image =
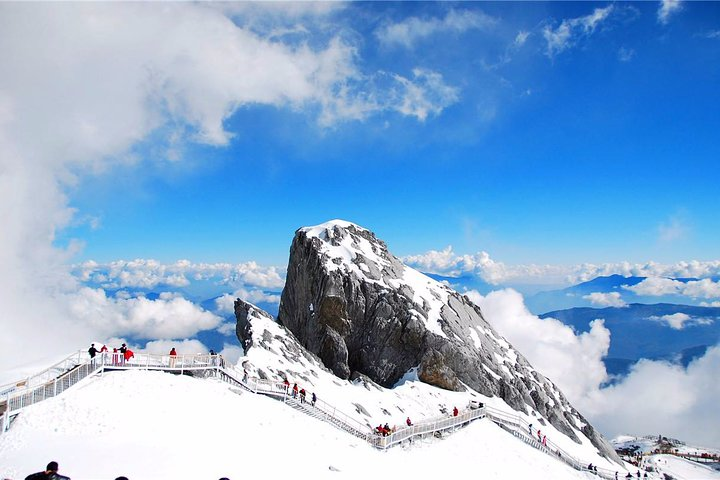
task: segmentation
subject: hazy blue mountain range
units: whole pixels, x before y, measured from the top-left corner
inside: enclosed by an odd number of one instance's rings
[[[589,307],[594,306],[590,300],[584,297],[594,293],[608,293],[617,292],[625,303],[645,303],[649,304],[664,303],[698,305],[703,299],[693,299],[686,296],[676,295],[651,296],[639,295],[623,287],[631,287],[638,284],[648,277],[625,277],[621,275],[606,276],[597,277],[589,281],[558,290],[545,291],[532,295],[526,295],[525,300],[526,305],[531,312],[539,314],[553,310],[567,309],[577,307]],[[698,279],[690,278],[674,278],[672,279],[685,283]]]
[[[679,363],[685,366],[694,359],[704,354],[707,347],[720,343],[720,308],[659,303],[661,304],[631,304],[625,307],[590,308],[584,307],[553,311],[540,315],[541,318],[553,317],[581,332],[588,331],[590,322],[596,319],[603,319],[611,334],[611,343],[605,363],[610,374],[624,374],[631,365],[641,358],[662,359]]]

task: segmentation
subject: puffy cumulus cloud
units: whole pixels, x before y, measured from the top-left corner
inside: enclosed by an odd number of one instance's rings
[[[405,263],[424,272],[450,276],[458,276],[466,274],[475,275],[490,284],[497,285],[505,282],[531,279],[546,279],[551,278],[553,282],[558,276],[562,276],[567,272],[565,267],[546,265],[509,265],[493,260],[488,253],[483,251],[473,254],[456,255],[451,245],[441,251],[431,250],[423,254],[406,256],[402,258]]]
[[[560,25],[555,28],[547,24],[543,29],[543,36],[547,44],[546,55],[551,58],[574,45],[580,38],[590,36],[601,23],[607,19],[613,11],[613,4],[603,8],[596,8],[591,14],[576,18],[563,20]]]
[[[261,288],[282,288],[284,284],[284,271],[274,266],[262,266],[253,261],[239,264],[218,263],[214,264],[194,263],[187,260],[181,260],[171,264],[162,264],[154,260],[137,259],[130,261],[119,260],[105,264],[89,261],[73,266],[73,273],[80,281],[97,284],[105,288],[154,288],[159,285],[174,287],[182,287],[190,284],[190,280],[213,280],[221,284],[233,286],[240,285],[253,286]]]
[[[412,48],[417,41],[437,34],[460,33],[474,29],[489,29],[497,23],[496,19],[479,10],[460,10],[450,9],[443,18],[426,18],[410,17],[398,23],[392,23],[386,24],[376,30],[375,35],[381,43],[388,45],[397,45]]]
[[[375,83],[376,72],[361,73],[358,52],[348,36],[327,34],[318,43],[299,42],[269,33],[272,29],[247,17],[260,6],[245,10],[200,3],[2,3],[0,7],[0,75],[0,216],[3,220],[3,234],[0,239],[0,305],[2,317],[9,319],[0,340],[0,363],[9,366],[31,360],[36,351],[57,352],[86,341],[86,325],[75,317],[75,306],[67,303],[80,288],[65,264],[78,246],[60,249],[52,245],[58,231],[68,226],[76,215],[65,192],[92,173],[141,161],[132,150],[151,137],[167,149],[167,160],[181,161],[179,141],[221,146],[228,143],[234,134],[226,129],[226,120],[239,109],[253,104],[317,112],[320,124],[362,118],[377,112],[394,112],[422,119],[441,110],[450,100],[447,86],[430,72],[408,80],[385,73],[391,85]],[[180,287],[190,278],[181,272],[167,274],[146,265],[111,278],[118,286],[151,285],[160,281]],[[288,14],[294,23],[315,14],[310,7],[278,7],[274,15]],[[258,283],[279,284],[279,276],[251,270]],[[32,339],[37,348],[29,351],[22,346]]]
[[[240,289],[231,294],[225,294],[215,299],[216,307],[216,311],[220,314],[234,314],[234,305],[235,299],[239,298],[254,304],[261,302],[280,304],[280,295],[274,294],[268,294],[260,290],[250,290]]]
[[[224,344],[223,349],[218,353],[230,364],[237,364],[240,357],[244,355],[243,349],[239,345]]]
[[[486,297],[474,291],[467,296],[480,307],[486,320],[518,350],[525,356],[532,365],[555,383],[571,401],[575,402],[592,394],[608,377],[602,359],[607,353],[610,343],[610,334],[602,320],[592,321],[590,331],[577,335],[572,328],[553,318],[541,319],[529,312],[525,305],[521,294],[511,289],[490,292]]]
[[[690,363],[687,368],[662,362],[643,360],[637,363],[623,382],[599,390],[591,398],[587,398],[578,406],[600,431],[611,437],[625,433],[660,433],[695,444],[713,446],[720,445],[720,434],[717,429],[707,426],[720,424],[720,409],[716,408],[720,400],[720,384],[716,380],[720,374],[720,345],[707,350],[704,356]]]
[[[584,296],[582,298],[590,301],[594,305],[602,306],[607,307],[623,307],[627,306],[626,302],[621,298],[620,292],[601,293],[603,292],[594,292]]]
[[[685,313],[677,312],[677,313],[660,316],[653,316],[647,317],[651,320],[658,321],[662,323],[667,323],[672,328],[676,330],[681,330],[687,326],[694,325],[708,325],[713,323],[713,319],[693,317]]]
[[[167,355],[173,347],[178,354],[204,354],[209,353],[209,349],[201,342],[195,339],[184,339],[182,340],[156,340],[148,342],[145,347],[137,350],[139,352],[152,354]]]
[[[661,0],[661,4],[659,8],[657,13],[658,21],[663,24],[667,24],[671,16],[680,11],[682,7],[680,0]]]
[[[720,298],[720,281],[716,282],[708,278],[684,282],[668,278],[660,277],[650,277],[637,284],[632,286],[624,286],[622,287],[639,295],[655,296],[672,295],[681,295],[693,298],[702,298],[707,299]]]
[[[107,296],[104,290],[84,287],[76,294],[68,295],[68,300],[73,318],[92,329],[95,335],[101,337],[109,337],[117,335],[146,338],[165,339],[190,337],[200,331],[216,328],[222,321],[218,316],[201,308],[178,295],[170,293],[162,293],[157,300],[150,300],[144,297],[128,298],[123,297],[115,298]]]
[[[720,275],[720,260],[710,261],[683,261],[672,264],[662,264],[654,262],[640,263],[622,262],[598,264],[587,263],[574,265],[553,265],[519,264],[513,265],[492,259],[488,253],[483,251],[473,254],[456,254],[451,245],[442,250],[431,250],[426,253],[406,256],[402,258],[405,263],[424,272],[455,277],[468,274],[474,275],[493,285],[499,285],[512,282],[525,283],[572,284],[589,281],[596,277],[618,274],[622,276],[700,278]],[[710,280],[704,279],[702,286],[706,289],[710,287]]]
[[[576,335],[572,329],[553,319],[540,319],[526,311],[521,294],[509,289],[492,292],[484,297],[476,292],[469,292],[468,297],[480,306],[486,319],[529,360],[532,365],[558,385],[575,407],[585,415],[595,427],[610,438],[624,433],[644,434],[657,432],[701,445],[720,445],[720,432],[706,427],[720,423],[720,384],[715,380],[720,374],[720,346],[711,347],[704,356],[690,363],[687,368],[663,362],[643,360],[634,365],[627,377],[610,386],[604,386],[607,376],[602,361],[608,350],[611,335],[600,320],[593,321],[589,332]]]

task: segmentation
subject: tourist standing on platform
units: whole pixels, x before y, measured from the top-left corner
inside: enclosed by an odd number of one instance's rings
[[[175,348],[173,347],[170,352],[169,354],[170,356],[169,364],[170,368],[174,368],[176,364],[176,359],[177,353]]]
[[[124,365],[125,361],[126,360],[125,355],[128,349],[125,343],[122,343],[121,347],[118,350],[120,354],[120,364],[123,365]]]

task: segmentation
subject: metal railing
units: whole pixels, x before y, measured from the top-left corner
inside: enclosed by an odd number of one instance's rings
[[[623,468],[617,470],[613,470],[597,467],[591,471],[588,467],[590,463],[579,460],[570,454],[546,437],[544,442],[531,433],[526,422],[518,415],[514,415],[492,407],[486,407],[486,416],[527,444],[565,463],[575,469],[595,474],[608,480],[614,480],[616,477],[616,473],[625,475],[628,471]]]
[[[485,407],[473,409],[460,413],[456,416],[449,416],[445,415],[429,419],[410,426],[400,427],[389,435],[385,435],[378,433],[373,434],[368,440],[374,447],[385,449],[416,437],[421,437],[438,432],[453,430],[460,426],[485,416]]]
[[[616,472],[608,469],[589,470],[586,463],[577,459],[548,439],[537,439],[529,429],[522,417],[490,407],[471,408],[455,416],[444,415],[419,422],[414,425],[399,428],[388,435],[368,431],[368,425],[364,424],[330,404],[319,399],[315,402],[292,395],[288,385],[276,380],[259,379],[226,367],[222,356],[205,354],[191,355],[182,354],[173,356],[140,353],[125,361],[120,353],[103,352],[90,360],[85,352],[79,351],[36,375],[2,388],[4,398],[0,403],[4,410],[0,416],[0,434],[8,429],[12,418],[24,408],[40,401],[57,396],[92,374],[107,371],[136,369],[169,371],[182,373],[186,371],[210,370],[220,379],[228,383],[239,386],[252,393],[264,395],[280,400],[312,416],[332,424],[368,442],[376,448],[386,449],[412,439],[441,432],[448,432],[478,419],[487,417],[527,444],[567,464],[575,469],[592,473],[609,480],[614,480]]]
[[[194,355],[160,355],[139,353],[126,360],[121,352],[101,352],[91,359],[86,352],[78,351],[58,363],[27,379],[3,387],[3,397],[0,401],[0,434],[9,428],[12,420],[21,410],[35,403],[57,396],[90,375],[106,371],[135,369],[171,371],[181,373],[200,370],[219,370],[224,368],[224,359],[219,355],[200,354]]]

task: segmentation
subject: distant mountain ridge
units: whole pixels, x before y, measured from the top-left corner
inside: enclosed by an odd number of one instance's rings
[[[588,281],[558,290],[549,290],[525,297],[525,303],[529,310],[537,315],[552,311],[581,307],[597,307],[588,296],[593,293],[600,293],[604,294],[613,293],[619,294],[618,299],[628,304],[637,303],[655,304],[660,303],[687,304],[691,301],[690,297],[678,295],[664,295],[660,296],[640,295],[627,287],[634,287],[648,278],[635,276],[626,277],[618,274],[606,276],[600,276]],[[672,278],[670,279],[684,283],[699,280],[696,278]],[[701,300],[695,301],[698,305]]]
[[[589,323],[596,319],[603,319],[606,327],[610,330],[612,339],[605,364],[611,374],[625,374],[631,364],[642,358],[667,360],[676,362],[685,366],[694,359],[704,354],[707,347],[720,343],[720,308],[659,303],[661,304],[631,304],[624,307],[614,307],[598,308],[582,307],[548,312],[539,316],[542,318],[552,317],[572,327],[579,332],[589,331]],[[671,327],[673,320],[686,320],[682,323],[675,323],[676,328]]]

